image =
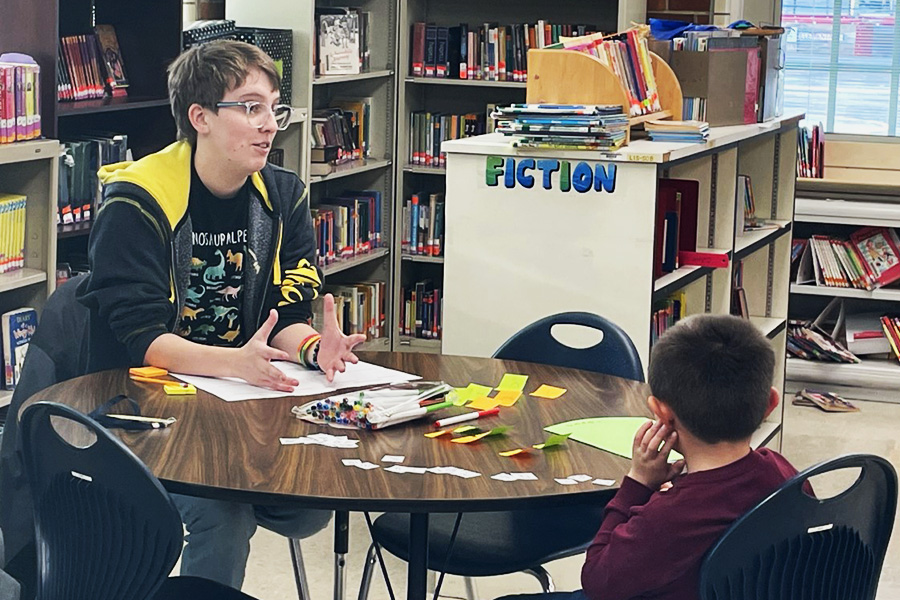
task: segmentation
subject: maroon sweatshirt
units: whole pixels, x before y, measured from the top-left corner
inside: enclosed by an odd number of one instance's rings
[[[669,600],[693,600],[699,598],[699,578],[701,562],[706,552],[735,520],[757,504],[798,471],[777,452],[762,448],[724,467],[684,475],[675,480],[672,488],[665,492],[655,492],[627,476],[614,498],[608,503],[601,527],[588,551],[582,574],[582,585],[588,600],[662,599]]]

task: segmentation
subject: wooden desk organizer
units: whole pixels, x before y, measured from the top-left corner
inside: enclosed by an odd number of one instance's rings
[[[533,49],[528,51],[528,76],[526,90],[526,102],[530,103],[622,105],[626,114],[630,106],[627,93],[619,79],[611,69],[603,64],[597,57],[577,51],[560,49]],[[629,144],[631,127],[647,121],[681,116],[683,100],[680,84],[671,68],[657,54],[650,53],[660,104],[662,111],[630,118],[625,143]]]

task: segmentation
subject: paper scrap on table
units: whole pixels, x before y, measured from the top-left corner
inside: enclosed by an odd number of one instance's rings
[[[575,475],[571,475],[567,478],[578,482],[584,482],[589,481],[593,479],[592,476],[581,474],[577,474]]]
[[[548,399],[557,399],[568,391],[566,389],[548,385],[547,384],[543,384],[536,390],[530,394],[533,397]]]
[[[569,478],[556,478],[555,481],[560,484],[563,485],[575,485],[579,483],[579,482]]]
[[[417,474],[423,474],[428,470],[423,467],[414,467],[399,465],[394,465],[383,470],[394,473],[398,473],[402,474],[406,473]]]
[[[450,440],[454,443],[466,444],[477,441],[489,436],[502,435],[506,433],[510,428],[510,426],[498,426],[488,431],[474,435],[460,437]]]
[[[367,470],[379,468],[379,465],[357,459],[342,459],[342,463],[346,466],[353,466],[365,470]]]
[[[482,396],[471,401],[466,407],[477,410],[489,410],[494,408],[498,406],[498,402],[493,398]]]
[[[632,448],[634,436],[642,424],[649,420],[643,417],[595,417],[570,421],[545,427],[546,431],[556,434],[569,434],[572,440],[630,459],[632,458]],[[669,453],[668,462],[674,462],[684,457],[673,450]]]
[[[304,437],[288,438],[280,438],[281,445],[320,445],[328,447],[350,449],[354,449],[358,448],[359,440],[349,438],[346,436],[335,436],[323,433],[316,433]]]
[[[506,407],[511,407],[518,401],[522,394],[522,391],[510,390],[504,390],[496,393],[493,399],[498,405]]]
[[[540,450],[542,450],[556,446],[560,445],[566,441],[571,434],[565,433],[567,434],[553,434],[549,436],[545,442],[538,444],[533,445],[533,448]]]
[[[336,373],[332,383],[328,383],[324,373],[307,369],[295,363],[284,361],[271,361],[271,364],[290,377],[298,380],[299,384],[291,394],[252,385],[238,378],[218,378],[170,373],[175,377],[226,401],[238,401],[289,396],[302,396],[331,393],[348,388],[364,387],[420,379],[419,376],[360,361],[355,364],[347,363],[345,373]]]
[[[597,478],[599,479],[594,479],[592,483],[596,485],[605,486],[612,486],[616,483],[616,479],[601,479]]]
[[[397,463],[401,463],[405,460],[405,456],[393,455],[384,455],[381,460],[381,462]]]
[[[530,448],[519,448],[516,449],[505,451],[498,453],[501,456],[505,457],[526,456],[530,454]]]
[[[499,391],[522,391],[527,383],[528,377],[527,375],[523,375],[507,373],[502,378],[500,384],[495,388]]]
[[[517,473],[501,473],[491,476],[492,479],[509,482],[514,481],[531,481],[538,480],[537,476],[530,472],[521,472]]]
[[[450,466],[443,467],[433,467],[428,469],[428,472],[436,474],[442,474],[451,475],[467,479],[480,476],[482,474],[472,471]]]
[[[481,431],[478,427],[470,425],[465,425],[467,426],[462,426],[452,430],[453,435],[461,435],[467,433],[477,433]]]
[[[450,433],[450,430],[437,430],[439,431],[430,432],[423,434],[426,436],[424,437],[435,438],[439,437],[448,433]]]
[[[457,406],[461,406],[476,398],[487,396],[494,389],[488,386],[471,383],[466,388],[455,388],[456,396],[455,398],[450,400]]]

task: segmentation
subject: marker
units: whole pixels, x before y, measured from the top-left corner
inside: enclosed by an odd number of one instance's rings
[[[499,414],[499,408],[492,408],[492,409],[481,411],[468,413],[447,418],[439,420],[434,423],[434,426],[438,428],[484,417]]]

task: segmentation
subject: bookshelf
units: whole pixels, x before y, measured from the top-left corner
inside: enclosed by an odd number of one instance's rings
[[[458,114],[476,113],[485,116],[487,104],[506,104],[526,101],[526,82],[446,79],[413,76],[411,69],[411,28],[415,22],[433,23],[442,26],[454,26],[465,22],[472,28],[487,23],[534,23],[541,19],[548,19],[555,23],[589,23],[606,32],[625,30],[634,22],[646,22],[646,0],[623,0],[599,3],[580,0],[550,5],[546,0],[522,0],[512,12],[504,3],[488,3],[477,0],[446,2],[435,0],[400,0],[397,67],[398,71],[396,181],[394,249],[401,249],[403,226],[402,219],[404,203],[415,193],[436,194],[448,192],[448,169],[410,164],[411,114],[416,111]],[[400,289],[408,288],[418,281],[429,280],[439,287],[446,281],[443,257],[407,255],[396,250],[392,259],[393,277],[397,291],[393,296],[391,311],[394,316],[394,334],[399,341],[393,350],[441,353],[441,339],[420,339],[399,334],[401,307]],[[450,210],[449,201],[444,205]]]
[[[797,180],[796,221],[796,238],[806,238],[813,234],[833,234],[845,236],[863,226],[900,228],[900,187],[886,183],[889,170],[885,162],[894,159],[888,158],[881,161],[882,168],[875,174],[848,166],[831,170],[826,166],[826,174],[836,178]],[[860,364],[839,364],[788,358],[787,365],[788,387],[792,392],[806,387],[826,386],[830,390],[850,398],[892,402],[897,402],[897,393],[900,388],[900,365],[895,359],[874,355],[862,355]],[[873,312],[896,314],[900,305],[900,288],[896,284],[872,290],[841,288],[792,283],[790,287],[791,318],[814,319],[834,297],[842,299],[848,313]],[[828,150],[840,145],[829,141]],[[867,162],[868,166],[879,162]]]
[[[276,146],[285,148],[285,167],[295,170],[310,188],[310,207],[314,210],[327,199],[336,197],[346,190],[376,190],[381,193],[382,234],[383,246],[370,252],[324,266],[325,285],[350,285],[365,282],[384,282],[386,290],[385,336],[365,342],[364,349],[392,349],[390,299],[393,295],[392,276],[395,170],[397,24],[399,11],[397,0],[366,0],[350,2],[319,0],[299,5],[289,0],[271,0],[262,4],[251,0],[227,0],[225,18],[235,20],[237,26],[291,29],[293,38],[292,105],[305,113],[306,122],[303,128],[289,128],[285,137],[276,141]],[[309,152],[304,151],[310,147],[310,122],[316,110],[332,106],[332,102],[352,98],[371,98],[370,157],[340,164],[326,176],[310,176]],[[314,76],[313,60],[315,53],[316,8],[349,6],[371,13],[372,29],[369,34],[370,68],[357,75]]]
[[[0,146],[0,193],[22,194],[26,196],[25,264],[23,269],[0,274],[0,313],[26,306],[35,307],[39,312],[56,285],[56,205],[59,144],[54,140],[37,140]],[[11,398],[11,392],[0,391],[0,407],[8,406]]]
[[[635,344],[646,369],[651,349],[650,322],[653,302],[683,292],[687,314],[731,312],[733,273],[741,263],[749,318],[769,340],[778,358],[785,355],[798,116],[759,124],[711,129],[708,143],[690,144],[635,140],[615,153],[514,149],[503,135],[493,134],[444,143],[448,153],[447,238],[444,268],[443,353],[488,356],[519,328],[549,314],[572,310],[598,313],[623,327]],[[654,239],[658,178],[692,179],[699,182],[697,250],[729,255],[726,268],[684,266],[653,280]],[[539,181],[531,188],[487,185],[485,174],[487,156],[564,160],[616,171],[613,191],[563,192],[557,182],[546,190]],[[779,223],[779,229],[735,235],[737,211],[737,175],[749,175],[753,182],[757,216]],[[779,443],[783,410],[776,410],[756,436],[756,444]],[[784,390],[785,362],[778,360],[773,385]],[[564,340],[574,345],[588,341],[576,338]]]

